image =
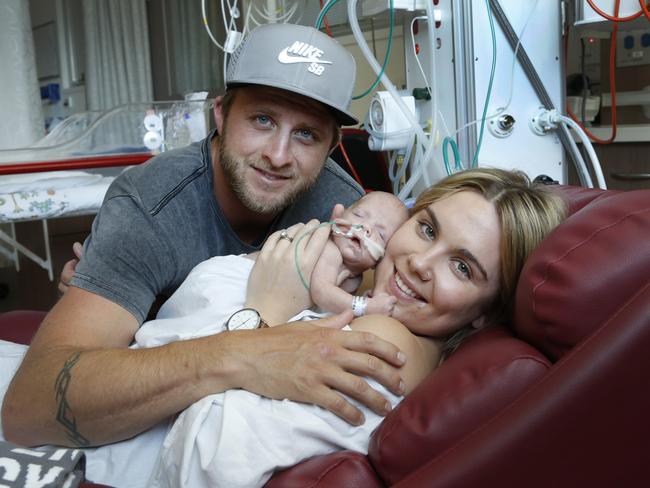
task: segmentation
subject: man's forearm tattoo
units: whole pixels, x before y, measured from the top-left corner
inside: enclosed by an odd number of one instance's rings
[[[72,377],[71,370],[78,361],[82,353],[76,352],[67,360],[58,375],[55,384],[56,399],[58,408],[56,420],[64,426],[67,436],[76,446],[85,447],[90,444],[89,440],[84,437],[77,429],[76,420],[71,410],[66,397],[68,387]]]

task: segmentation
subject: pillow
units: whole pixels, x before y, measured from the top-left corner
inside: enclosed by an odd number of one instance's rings
[[[613,316],[637,292],[647,285],[650,275],[650,189],[608,194],[606,198],[594,199],[568,218],[549,235],[532,254],[525,265],[517,288],[515,306],[515,329],[521,338],[539,348],[553,360],[557,359]]]

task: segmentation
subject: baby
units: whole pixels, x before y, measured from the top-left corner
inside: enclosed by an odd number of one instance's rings
[[[396,299],[386,294],[370,297],[354,295],[361,284],[364,271],[374,268],[383,255],[387,241],[392,235],[408,218],[408,211],[402,202],[394,195],[384,192],[371,192],[346,209],[337,204],[333,212],[333,222],[330,238],[313,271],[310,283],[311,300],[322,310],[332,313],[339,313],[351,307],[356,316],[377,313],[390,315]]]

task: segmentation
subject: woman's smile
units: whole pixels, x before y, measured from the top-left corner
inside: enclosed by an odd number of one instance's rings
[[[408,285],[405,282],[400,276],[398,272],[395,272],[394,277],[394,282],[398,290],[404,298],[416,299],[421,301],[425,299],[417,293]],[[397,297],[399,299],[399,293]]]

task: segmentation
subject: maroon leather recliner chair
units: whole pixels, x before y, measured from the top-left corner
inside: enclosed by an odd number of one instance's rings
[[[391,413],[372,436],[368,456],[345,451],[313,458],[273,476],[267,487],[445,487],[488,486],[511,487],[641,486],[650,482],[650,282],[650,190],[623,192],[557,187],[570,203],[570,217],[547,237],[527,262],[519,283],[513,324],[485,329],[466,342]],[[0,315],[0,338],[27,343],[44,314],[23,311]]]

